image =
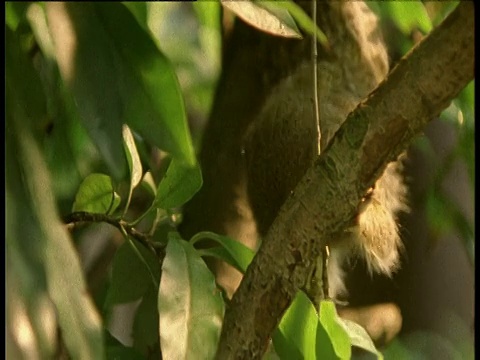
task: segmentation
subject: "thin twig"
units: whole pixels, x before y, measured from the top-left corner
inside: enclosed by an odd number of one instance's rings
[[[88,222],[88,223],[95,222],[95,223],[102,222],[107,223],[115,227],[120,230],[124,229],[127,234],[131,237],[139,242],[147,248],[157,254],[156,247],[157,249],[158,245],[151,242],[149,235],[141,232],[137,230],[130,225],[126,222],[124,220],[112,217],[106,214],[83,212],[75,212],[62,217],[65,224]]]
[[[317,40],[317,36],[315,31],[312,40],[312,54],[313,76],[314,111],[317,133],[317,155],[321,155],[321,129],[319,109],[318,84],[318,68],[317,61],[318,55]],[[323,256],[322,257],[322,278],[323,294],[324,298],[329,298],[329,287],[327,271],[328,267],[328,261],[330,252],[327,244],[322,251]],[[312,0],[312,18],[315,25],[317,25],[317,0]]]
[[[320,155],[321,151],[321,131],[319,110],[318,87],[318,76],[317,59],[318,55],[317,42],[317,36],[315,32],[312,39],[312,48],[313,82],[314,106],[315,119],[317,131],[317,155]],[[317,24],[317,4],[316,0],[312,0],[312,18],[315,25]]]

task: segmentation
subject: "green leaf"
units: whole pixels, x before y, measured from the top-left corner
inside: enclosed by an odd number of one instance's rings
[[[423,3],[420,1],[410,1],[406,2],[398,1],[393,1],[389,2],[384,3],[391,16],[391,19],[405,35],[409,35],[413,29],[418,27],[422,32],[427,33],[432,30],[432,23]]]
[[[191,244],[181,239],[177,233],[170,233],[162,268],[162,274],[158,301],[160,320],[160,340],[163,357],[167,359],[212,359],[215,355],[219,338],[224,311],[224,305],[221,293],[216,287],[215,278]]]
[[[5,20],[6,24],[12,31],[16,30],[21,21],[25,19],[25,14],[27,9],[30,4],[27,2],[7,1],[9,2],[5,2]]]
[[[294,21],[286,9],[270,6],[265,3],[246,1],[236,1],[222,0],[221,4],[226,8],[234,13],[243,20],[254,27],[271,34],[288,38],[294,38],[301,39],[302,37],[298,30]]]
[[[193,9],[202,28],[207,28],[211,29],[219,32],[221,25],[219,22],[221,7],[219,2],[213,1],[215,2],[209,1],[199,1],[192,3]]]
[[[113,212],[116,203],[118,207],[118,201],[115,201],[112,179],[108,175],[102,174],[91,174],[84,179],[76,195],[74,203],[72,208],[72,212],[84,211],[94,213],[102,213]]]
[[[118,346],[111,346],[107,347],[107,360],[146,360],[146,358],[139,353],[139,352],[134,349],[130,347],[126,347],[121,345],[116,345]]]
[[[333,301],[329,300],[323,300],[320,305],[319,320],[320,320],[319,324],[326,332],[330,340],[336,355],[339,359],[351,359],[351,341],[346,331],[340,323]],[[323,351],[322,347],[327,346],[324,342],[317,341],[316,347],[319,351]]]
[[[292,1],[273,1],[268,3],[270,7],[271,6],[282,8],[288,11],[289,13],[294,19],[300,28],[301,28],[310,35],[316,36],[318,42],[325,47],[329,46],[328,40],[326,36],[322,30],[317,26],[310,17],[299,5]]]
[[[49,168],[51,172],[52,186],[60,204],[69,204],[74,196],[83,178],[94,171],[94,167],[99,163],[99,154],[82,124],[72,95],[65,87],[61,78],[55,59],[55,48],[48,27],[44,6],[37,3],[31,3],[28,8],[27,18],[42,55],[35,58],[36,67],[41,70],[41,79],[47,99],[48,116],[39,122],[39,128],[41,129],[42,145]],[[65,213],[71,209],[62,207],[61,211]]]
[[[150,286],[146,294],[143,295],[143,298],[136,312],[133,327],[133,333],[134,347],[139,350],[143,354],[148,354],[149,350],[150,349],[159,347],[159,319],[157,302],[158,304],[158,287]]]
[[[146,140],[189,164],[195,164],[195,157],[187,124],[184,106],[177,78],[169,61],[159,50],[150,34],[140,26],[130,11],[122,3],[91,3],[87,4],[65,3],[46,3],[50,30],[56,46],[57,59],[63,78],[74,94],[84,123],[90,135],[97,145],[108,165],[112,174],[117,178],[122,177],[126,169],[126,163],[121,153],[122,144],[121,137],[122,124],[127,124]]]
[[[475,82],[473,79],[459,94],[457,98],[454,101],[466,116],[467,118],[466,120],[468,125],[474,122],[473,116],[473,112],[475,105],[475,97],[474,93],[475,87]]]
[[[133,15],[138,22],[144,29],[148,30],[148,3],[146,2],[139,2],[125,1],[123,2],[122,2]]]
[[[160,265],[157,258],[153,253],[141,246],[135,246],[142,257],[144,261],[139,258],[138,254],[133,248],[129,241],[125,241],[118,249],[113,260],[111,281],[106,300],[106,305],[110,306],[134,301],[139,299],[147,293],[150,287],[158,287],[152,280],[152,273],[157,280],[157,285],[160,278]]]
[[[35,355],[39,358],[53,358],[56,351],[56,329],[57,323],[54,306],[48,296],[44,276],[44,269],[35,253],[40,246],[26,243],[24,248],[18,239],[34,239],[28,237],[28,233],[31,229],[32,234],[38,234],[38,227],[31,223],[27,226],[20,220],[29,213],[27,209],[14,209],[10,204],[8,211],[6,258],[6,329],[9,333],[7,340],[7,358],[10,358],[8,347],[12,348],[22,343],[22,337],[30,330],[30,335],[33,340],[29,346],[18,347],[18,352],[23,353],[23,357],[18,356],[14,358],[27,358]],[[7,202],[16,200],[18,205],[20,199],[7,189]],[[18,329],[25,329],[20,333]],[[8,342],[11,336],[12,342]]]
[[[366,331],[362,326],[350,320],[338,317],[339,324],[343,327],[350,339],[352,345],[363,349],[373,354],[377,355],[377,358],[381,360],[383,359],[383,355],[376,348],[371,338]]]
[[[30,127],[33,125],[26,112],[28,107],[25,101],[31,96],[29,115],[37,112],[40,116],[45,109],[43,92],[36,93],[27,87],[16,86],[17,81],[29,81],[33,84],[39,80],[31,64],[21,50],[19,38],[6,26],[6,99],[6,137],[6,169],[5,173],[6,193],[6,259],[6,308],[7,358],[10,351],[15,352],[16,358],[26,358],[34,356],[41,358],[50,358],[54,356],[56,345],[56,334],[57,320],[53,304],[47,299],[48,293],[44,256],[47,238],[43,235],[37,216],[39,204],[32,204],[33,196],[30,192],[29,183],[38,181],[32,171],[32,164],[23,162],[22,158],[26,156],[25,146],[40,151],[31,138]],[[30,346],[19,346],[25,334],[31,337]],[[20,144],[20,135],[27,136],[28,144]],[[38,307],[45,300],[46,304],[43,309]],[[53,223],[58,227],[58,219]]]
[[[203,182],[200,167],[197,165],[192,166],[174,158],[173,158],[168,168],[166,173],[158,186],[156,198],[154,201],[154,206],[164,209],[169,209],[183,205],[185,203],[192,198],[195,193],[201,188]]]
[[[436,237],[443,235],[455,228],[455,218],[453,215],[452,206],[443,195],[438,193],[435,189],[430,189],[427,195],[426,200],[426,212],[427,220],[429,227],[434,233]]]
[[[39,76],[26,54],[22,49],[18,34],[12,32],[10,28],[6,27],[5,46],[8,51],[5,52],[6,66],[6,90],[9,97],[6,97],[7,106],[10,105],[10,110],[17,112],[16,117],[16,121],[20,121],[20,125],[29,127],[37,139],[40,137],[39,125],[47,116],[47,102],[42,84]],[[22,112],[24,116],[20,116],[18,107],[23,106]]]
[[[91,138],[96,145],[111,173],[116,179],[120,179],[126,174],[127,166],[122,150],[121,125],[126,122],[123,118],[124,106],[118,83],[124,79],[128,73],[113,46],[100,21],[93,4],[86,4],[78,5],[71,3],[45,3],[49,28],[55,47],[56,59],[64,82],[73,95],[82,122]]]
[[[284,315],[273,337],[273,341],[277,354],[283,359],[291,359],[295,358],[304,359],[315,359],[315,350],[316,336],[318,321],[318,315],[313,305],[304,292],[299,291],[287,311]],[[299,358],[297,354],[302,355]]]
[[[123,61],[133,72],[133,76],[136,81],[120,83],[122,99],[126,107],[125,112],[126,123],[148,141],[190,165],[194,165],[196,161],[195,155],[189,132],[184,103],[179,83],[172,64],[158,48],[150,33],[141,28],[130,13],[123,5],[116,3],[95,3],[95,7],[103,22],[106,31],[111,38]]]
[[[255,252],[243,244],[227,236],[220,235],[212,232],[200,232],[193,236],[190,242],[192,246],[198,242],[204,240],[212,240],[223,246],[220,248],[215,248],[200,250],[200,253],[207,256],[213,256],[225,261],[236,268],[243,273],[245,273],[247,268],[255,256]]]
[[[108,214],[112,214],[117,209],[121,202],[121,198],[115,191],[113,194],[113,202],[111,208],[109,209]]]
[[[320,322],[318,323],[316,334],[316,350],[315,348],[316,359],[337,359],[339,358],[336,353],[332,343],[330,336]]]
[[[198,249],[197,251],[200,257],[211,257],[224,261],[229,264],[231,265],[244,274],[245,274],[246,268],[245,269],[241,267],[235,259],[225,248],[218,246],[214,247],[205,249]]]
[[[295,343],[291,339],[286,337],[280,330],[276,330],[273,335],[272,339],[276,355],[278,355],[272,359],[279,359],[277,358],[288,360],[303,360],[304,358]]]
[[[7,147],[6,152],[8,175],[6,180],[8,192],[7,214],[13,212],[14,216],[7,219],[8,228],[7,243],[8,249],[14,243],[20,246],[20,253],[27,256],[29,247],[36,249],[34,256],[37,261],[36,273],[30,272],[30,278],[23,277],[26,272],[19,272],[22,282],[30,280],[45,284],[50,298],[56,309],[56,318],[60,326],[67,351],[73,359],[101,359],[105,357],[101,327],[101,320],[88,293],[79,259],[70,237],[58,215],[55,198],[51,188],[49,174],[40,148],[35,140],[32,130],[35,123],[32,121],[43,115],[42,92],[31,94],[29,76],[34,73],[33,67],[21,53],[20,47],[12,32],[6,27],[6,42],[8,46],[6,61],[6,92],[7,108],[6,135]],[[15,79],[21,79],[25,85],[15,84]],[[54,322],[52,329],[57,328]],[[46,322],[50,317],[45,317]]]

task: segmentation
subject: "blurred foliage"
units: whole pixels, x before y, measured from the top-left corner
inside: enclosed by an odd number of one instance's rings
[[[68,355],[76,359],[134,359],[159,358],[163,349],[167,357],[192,354],[210,356],[216,349],[224,306],[220,291],[200,257],[211,256],[223,259],[244,272],[253,257],[253,252],[231,239],[211,233],[198,233],[189,244],[174,231],[181,217],[181,207],[202,186],[202,177],[195,156],[213,100],[221,65],[221,3],[216,1],[194,2],[140,2],[72,4],[29,2],[6,2],[6,152],[7,358],[53,358]],[[440,117],[455,128],[457,141],[432,181],[426,201],[432,231],[438,234],[455,229],[460,232],[473,261],[474,235],[473,220],[467,219],[460,206],[443,192],[441,184],[452,164],[459,161],[465,165],[472,187],[474,183],[474,85],[473,81]],[[319,316],[308,300],[300,295],[287,314],[301,314],[317,328],[314,338],[302,338],[302,324],[296,316],[284,318],[274,341],[279,351],[293,357],[308,352],[304,344],[315,344],[317,354],[330,351],[341,357],[350,352],[350,345],[341,347],[337,339],[348,338],[348,343],[374,351],[359,328],[341,322],[327,303]],[[393,63],[447,16],[457,2],[369,2],[381,18]],[[68,233],[61,219],[71,211],[85,221],[106,221],[120,230],[117,238],[104,240],[117,244],[102,275],[108,275],[101,288],[92,294],[85,281],[86,263],[102,262],[102,254],[94,251],[87,257],[77,251],[90,236],[80,225]],[[312,32],[316,30],[294,4],[289,1],[252,7],[254,12],[267,10],[282,24]],[[110,333],[116,305],[136,304],[132,326],[126,338],[116,339]],[[386,353],[408,353],[417,344],[414,340],[393,345]],[[218,247],[198,250],[192,246],[204,239],[213,239]],[[427,139],[422,137],[416,144],[427,152],[433,149]],[[184,326],[172,335],[169,327]],[[332,340],[329,346],[317,347],[328,339]]]
[[[428,186],[429,190],[424,199],[433,240],[445,234],[457,231],[465,243],[465,247],[472,265],[474,262],[474,243],[475,239],[473,218],[465,210],[465,204],[460,203],[446,193],[444,186],[444,182],[455,166],[459,165],[464,167],[470,181],[470,189],[473,199],[475,176],[474,151],[474,82],[473,80],[458,96],[440,116],[441,120],[449,124],[455,133],[456,143],[443,158],[441,164],[436,164],[437,171]],[[424,2],[416,1],[411,3],[401,2],[386,2],[381,8],[381,13],[388,15],[382,19],[391,19],[403,35],[398,45],[404,55],[413,44],[409,44],[415,39],[415,32],[425,35],[430,31],[432,25],[438,25],[458,3],[457,1],[447,2]],[[426,136],[416,140],[414,145],[423,151],[429,162],[435,164],[438,158],[433,152],[432,145]],[[423,11],[410,11],[413,6]],[[417,41],[422,37],[416,37]]]

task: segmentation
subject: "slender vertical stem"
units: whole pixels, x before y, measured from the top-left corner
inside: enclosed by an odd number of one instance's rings
[[[315,31],[312,38],[312,53],[313,83],[314,105],[314,111],[316,124],[317,134],[317,155],[321,155],[321,133],[320,118],[319,109],[318,86],[318,76],[317,59],[318,55],[317,42],[317,36]],[[322,252],[322,280],[323,294],[324,298],[329,298],[329,292],[328,273],[327,271],[328,267],[329,249],[326,245]],[[317,24],[317,0],[312,0],[312,18],[315,25]]]
[[[312,38],[312,52],[313,74],[313,83],[314,105],[314,109],[317,132],[317,155],[320,155],[321,151],[321,132],[319,111],[318,90],[318,81],[317,74],[318,76],[317,61],[318,54],[317,43],[317,36],[315,31]],[[317,0],[312,0],[312,17],[314,24],[317,24]]]

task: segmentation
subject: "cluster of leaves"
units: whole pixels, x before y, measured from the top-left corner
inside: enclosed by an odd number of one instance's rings
[[[188,243],[176,232],[170,232],[165,242],[157,244],[146,242],[139,246],[135,241],[137,233],[129,233],[133,226],[150,213],[156,212],[155,220],[163,213],[162,209],[173,209],[188,201],[201,185],[201,175],[198,167],[189,168],[173,159],[160,183],[155,188],[150,172],[142,173],[142,167],[131,131],[125,124],[123,130],[123,139],[130,172],[130,186],[125,207],[121,213],[126,214],[133,190],[141,183],[152,193],[153,201],[147,211],[135,220],[128,222],[121,217],[110,219],[112,223],[117,221],[126,241],[118,249],[113,262],[112,277],[106,300],[106,307],[141,300],[137,308],[133,328],[134,347],[144,354],[151,352],[160,337],[161,354],[167,358],[213,358],[218,340],[224,311],[224,304],[220,290],[216,287],[214,278],[200,257],[212,256],[228,262],[244,273],[254,255],[253,251],[227,237],[208,232],[197,233]],[[273,336],[273,342],[277,355],[286,359],[321,358],[336,358],[347,359],[351,357],[351,345],[356,346],[376,354],[382,358],[364,329],[356,323],[339,318],[332,301],[326,300],[321,303],[318,314],[312,302],[300,291]],[[121,201],[120,197],[114,190],[111,177],[101,174],[91,174],[82,183],[74,201],[71,217],[77,213],[81,216],[87,214],[115,214]],[[132,356],[136,351],[118,344],[106,348],[110,358],[120,354]],[[220,246],[197,250],[194,246],[207,239],[216,241]]]
[[[102,358],[106,355],[102,322],[89,296],[77,253],[56,208],[61,196],[70,193],[84,174],[98,168],[113,174],[93,173],[84,178],[76,195],[69,219],[73,221],[105,221],[117,226],[126,238],[114,257],[111,283],[107,297],[105,314],[114,304],[142,299],[137,315],[135,339],[140,349],[150,346],[152,337],[159,342],[158,302],[164,310],[162,340],[164,354],[192,351],[192,332],[212,322],[210,335],[218,337],[223,313],[223,304],[212,274],[190,244],[171,233],[164,251],[162,284],[157,246],[133,228],[140,220],[153,214],[155,218],[162,216],[160,210],[179,207],[198,190],[202,183],[187,125],[182,95],[173,68],[150,35],[123,4],[45,4],[7,3],[7,44],[7,206],[8,310],[9,348],[13,357],[51,358],[57,351],[57,326],[61,328],[63,340],[69,354],[75,358]],[[137,131],[141,139],[170,153],[172,161],[157,188],[150,172],[144,173],[130,125]],[[125,218],[134,190],[141,183],[153,196],[152,204],[143,215],[128,223]],[[114,184],[125,179],[125,168],[129,169],[129,189],[121,211],[122,198],[116,193]],[[216,342],[203,340],[202,346],[194,345],[200,355],[214,353]],[[179,323],[192,325],[184,332],[172,332],[172,326]],[[115,346],[107,349],[107,356],[117,356],[119,350]],[[179,284],[191,293],[178,293],[173,284]],[[175,334],[175,342],[170,341],[169,334]],[[26,335],[32,342],[22,342]],[[178,320],[182,314],[190,318]]]
[[[136,310],[132,333],[135,348],[141,354],[158,355],[158,343],[160,338],[161,353],[166,358],[190,358],[193,354],[201,358],[212,358],[215,353],[224,311],[224,304],[221,292],[216,286],[214,277],[200,256],[214,256],[228,261],[244,271],[253,257],[252,251],[237,242],[226,237],[204,232],[196,234],[188,243],[175,231],[169,232],[166,238],[159,238],[157,243],[152,240],[161,217],[175,216],[173,210],[188,201],[198,190],[202,184],[201,172],[198,166],[190,166],[174,158],[170,163],[165,174],[157,187],[150,172],[144,173],[133,135],[128,126],[123,125],[123,142],[129,170],[130,185],[124,207],[119,209],[122,199],[115,191],[112,178],[103,174],[94,173],[85,178],[76,195],[71,214],[67,216],[68,221],[105,221],[118,227],[126,240],[118,249],[113,260],[112,275],[105,302],[105,316],[116,305],[140,301]],[[152,195],[151,204],[144,213],[129,222],[125,218],[133,192],[140,184]],[[117,343],[107,347],[108,358],[124,354],[134,354],[134,350]],[[205,239],[212,239],[222,246],[197,251],[193,246]],[[153,218],[149,231],[144,235],[133,228],[144,219]]]
[[[180,84],[170,59],[161,52],[149,20],[154,4],[123,3],[55,4],[10,2],[6,4],[6,92],[7,114],[6,126],[7,276],[7,342],[11,358],[51,358],[59,349],[57,333],[59,328],[67,351],[75,359],[118,358],[139,359],[161,355],[165,358],[213,358],[217,346],[225,306],[223,297],[202,257],[211,256],[223,259],[244,273],[254,255],[252,251],[232,239],[208,232],[197,233],[188,242],[175,231],[158,235],[158,228],[162,220],[175,218],[178,210],[203,184],[188,126],[184,98],[186,84]],[[274,351],[282,358],[350,358],[352,344],[380,356],[363,328],[339,318],[331,301],[323,301],[318,312],[304,293],[299,293],[273,336]],[[58,215],[70,212],[66,222],[106,222],[119,228],[124,240],[116,251],[111,267],[111,277],[100,315],[88,292],[81,263],[72,238]],[[302,38],[299,28],[326,44],[328,40],[299,7],[290,1],[272,2],[245,2],[243,6],[233,2],[223,2],[224,6],[255,27],[279,36]],[[105,331],[109,315],[115,306],[135,302],[137,306],[132,331],[133,347],[125,346]],[[219,3],[200,3],[193,5],[207,37],[219,13]],[[134,193],[141,188],[149,195],[148,206],[131,220],[129,214]],[[167,171],[158,172],[149,155],[155,147],[169,153]],[[214,88],[189,104],[201,104],[200,111],[207,112]],[[219,245],[206,249],[196,245],[207,239]],[[219,39],[218,26],[214,38]],[[462,154],[470,154],[466,147]],[[119,191],[126,184],[127,191]]]

